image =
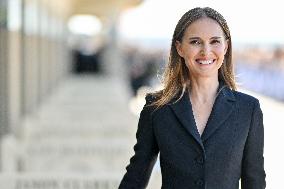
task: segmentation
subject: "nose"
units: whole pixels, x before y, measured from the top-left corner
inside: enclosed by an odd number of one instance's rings
[[[208,44],[204,44],[202,47],[201,51],[201,55],[204,56],[208,55],[209,54],[211,50],[209,45]]]

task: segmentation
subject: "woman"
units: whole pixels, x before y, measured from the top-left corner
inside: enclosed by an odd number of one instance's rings
[[[258,100],[251,96],[237,91],[233,73],[231,39],[229,29],[225,20],[220,14],[211,8],[206,8],[194,8],[183,15],[176,26],[173,36],[169,61],[164,76],[164,90],[146,96],[146,104],[141,112],[136,136],[138,141],[134,147],[135,153],[127,167],[127,171],[120,184],[119,189],[135,189],[146,188],[153,167],[156,161],[159,152],[162,177],[162,189],[169,189],[238,189],[241,178],[241,189],[262,189],[266,187],[263,155],[264,135],[262,112]]]

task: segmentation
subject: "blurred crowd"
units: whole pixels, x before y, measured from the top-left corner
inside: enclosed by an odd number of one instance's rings
[[[71,49],[72,49],[72,69],[73,73],[79,74],[80,73],[93,73],[97,74],[103,72],[103,56],[105,52],[106,48],[106,46],[101,36],[90,37],[81,35],[83,36],[77,36],[77,38],[75,38],[69,41]]]
[[[267,47],[258,46],[254,47],[241,48],[243,50],[239,50],[234,53],[234,57],[236,65],[236,70],[237,80],[240,86],[241,87],[263,94],[271,97],[278,100],[284,101],[284,48],[279,46],[277,47]]]
[[[278,100],[284,101],[284,47],[280,46],[262,46],[258,45],[251,46],[247,45],[243,45],[236,48],[233,53],[233,60],[235,64],[235,72],[238,86],[242,88],[266,95]],[[133,97],[138,96],[139,90],[144,90],[142,96],[144,96],[147,91],[156,90],[161,87],[161,79],[165,65],[168,59],[168,51],[160,48],[147,48],[131,45],[125,45],[121,50],[122,58],[126,65],[128,76],[129,87]],[[75,73],[88,72],[98,73],[102,72],[103,63],[102,58],[105,48],[105,46],[101,44],[91,48],[87,46],[77,46],[73,51],[73,70]]]
[[[73,56],[73,66],[72,66],[74,74],[75,73],[90,72],[97,73],[101,72],[102,68],[102,63],[101,58],[102,50],[90,53],[85,53],[85,52],[78,49],[74,49],[72,52]]]
[[[162,74],[162,70],[166,61],[165,60],[166,55],[164,51],[155,49],[145,49],[132,47],[128,47],[130,48],[125,49],[123,55],[124,53],[124,58],[126,62],[128,70],[127,69],[129,82],[133,97],[137,95],[138,91],[141,87],[149,87],[154,88],[161,84],[160,83],[159,78],[160,78]]]
[[[233,54],[233,58],[235,65],[235,70],[237,81],[239,87],[257,92],[269,96],[278,100],[284,101],[284,47],[279,46],[275,47],[263,46],[243,46],[240,48],[236,48]],[[160,79],[162,75],[164,66],[167,61],[167,52],[159,49],[144,49],[132,47],[128,47],[123,51],[128,70],[129,82],[133,95],[135,96],[141,87],[145,87],[156,88],[160,83]]]

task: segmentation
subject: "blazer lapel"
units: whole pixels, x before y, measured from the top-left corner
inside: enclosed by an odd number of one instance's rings
[[[225,120],[229,117],[233,110],[235,98],[234,95],[230,89],[226,86],[224,86],[221,90],[215,101],[210,115],[208,119],[207,124],[203,133],[201,137],[202,141],[204,142],[220,127]]]
[[[185,92],[180,100],[174,103],[171,103],[170,106],[173,110],[175,114],[179,120],[188,132],[188,133],[192,135],[197,142],[199,143],[203,150],[204,150],[204,147],[199,133],[198,132],[194,118],[191,104],[189,99],[188,92]]]
[[[170,103],[170,106],[173,110],[176,116],[188,132],[189,134],[193,136],[195,140],[199,143],[204,151],[203,143],[222,125],[224,121],[228,119],[234,108],[234,103],[236,100],[234,95],[228,87],[221,83],[219,87],[220,92],[215,101],[204,131],[201,137],[198,131],[193,114],[192,107],[189,97],[188,92],[185,92],[181,99],[179,101],[175,102],[177,98],[173,99],[174,103]]]

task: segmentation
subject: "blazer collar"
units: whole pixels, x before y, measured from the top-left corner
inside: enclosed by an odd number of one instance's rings
[[[181,123],[185,128],[194,138],[198,142],[204,151],[203,143],[216,131],[229,116],[232,112],[234,106],[235,97],[231,89],[222,83],[219,84],[217,99],[216,97],[211,113],[209,117],[204,131],[203,132],[201,138],[197,128],[193,113],[192,106],[190,101],[188,92],[185,92],[181,98],[181,99],[175,102],[170,104],[170,106],[177,117]],[[172,100],[175,100],[179,97],[177,97]]]

